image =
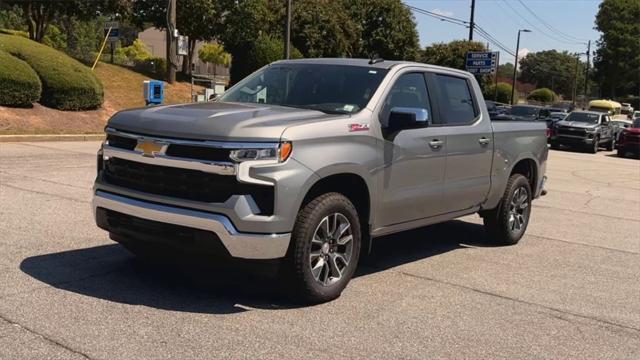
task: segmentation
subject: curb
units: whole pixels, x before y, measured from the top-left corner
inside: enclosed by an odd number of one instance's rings
[[[104,140],[105,136],[104,134],[61,134],[39,135],[30,135],[0,135],[0,143],[15,142],[31,142],[54,141],[99,141]]]

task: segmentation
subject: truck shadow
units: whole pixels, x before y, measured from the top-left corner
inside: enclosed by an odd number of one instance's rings
[[[183,261],[161,262],[152,263],[137,259],[119,245],[114,244],[29,257],[21,262],[20,269],[31,277],[59,289],[118,303],[140,305],[166,310],[197,313],[230,314],[246,311],[252,308],[276,310],[307,306],[291,300],[283,281],[273,273],[266,275],[261,272],[235,266],[229,267]],[[470,245],[481,245],[485,237],[482,226],[461,221],[451,221],[445,223],[376,239],[371,253],[362,258],[356,277],[369,276],[393,267],[425,259]]]

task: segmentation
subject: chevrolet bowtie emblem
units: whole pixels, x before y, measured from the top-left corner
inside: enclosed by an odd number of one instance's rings
[[[141,152],[143,156],[151,157],[155,157],[156,155],[164,153],[165,144],[160,143],[149,140],[138,140],[137,146],[136,146],[134,151]]]

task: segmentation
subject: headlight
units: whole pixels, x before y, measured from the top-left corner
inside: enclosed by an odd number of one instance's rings
[[[585,128],[586,132],[596,132],[596,129],[594,128],[586,128],[586,130]]]
[[[233,161],[238,162],[261,160],[276,160],[283,163],[291,155],[292,145],[290,142],[283,142],[278,145],[278,147],[260,148],[252,148],[233,150],[231,151],[229,156]]]

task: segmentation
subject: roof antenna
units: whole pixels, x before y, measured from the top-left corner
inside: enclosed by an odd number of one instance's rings
[[[380,57],[377,53],[372,53],[370,57],[370,59],[368,63],[371,65],[384,61],[384,59]]]

